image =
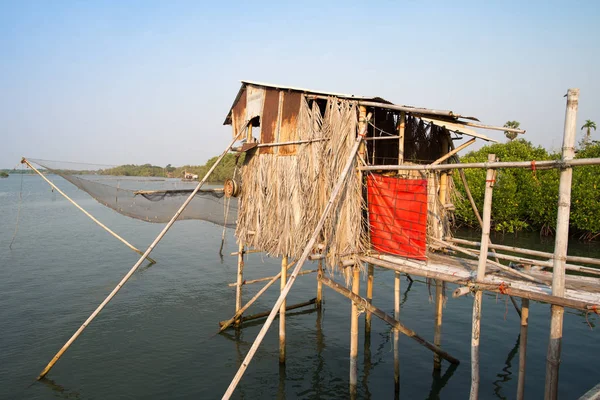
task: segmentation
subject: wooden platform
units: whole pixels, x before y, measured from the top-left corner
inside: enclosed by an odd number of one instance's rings
[[[485,279],[481,283],[480,288],[484,290],[509,294],[519,297],[525,297],[530,299],[587,311],[593,310],[596,305],[600,310],[600,278],[572,275],[566,275],[566,293],[564,298],[553,297],[551,287],[552,273],[541,270],[532,270],[526,273],[543,283],[533,282],[501,270],[493,266],[487,266]],[[474,285],[477,272],[477,260],[473,260],[435,253],[429,253],[427,261],[419,261],[396,256],[378,253],[370,253],[360,258],[364,261],[382,267],[422,277],[438,279],[461,285]]]

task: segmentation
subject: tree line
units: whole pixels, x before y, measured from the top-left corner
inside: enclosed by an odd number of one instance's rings
[[[512,233],[527,229],[538,230],[543,234],[552,234],[556,224],[559,178],[559,169],[542,170],[513,168],[498,170],[493,196],[492,215],[492,226],[495,231]],[[580,166],[573,168],[570,226],[572,232],[585,239],[593,239],[600,235],[600,166]],[[500,161],[556,160],[562,158],[559,152],[549,152],[541,146],[534,146],[524,139],[513,139],[505,143],[489,145],[462,157],[460,161],[466,163],[487,161],[487,154],[496,154]],[[465,189],[460,179],[454,179],[456,189],[454,199],[456,223],[473,227],[480,227],[474,215],[466,195]],[[465,172],[470,189],[478,208],[482,211],[486,171],[482,169],[467,169]],[[600,143],[590,140],[588,135],[580,143],[575,158],[600,158]]]

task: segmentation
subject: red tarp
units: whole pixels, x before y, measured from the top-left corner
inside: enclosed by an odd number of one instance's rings
[[[373,174],[370,174],[367,179],[368,193],[368,201],[371,242],[374,249],[383,252],[422,260],[426,259],[427,204],[427,180],[419,179],[404,179]]]

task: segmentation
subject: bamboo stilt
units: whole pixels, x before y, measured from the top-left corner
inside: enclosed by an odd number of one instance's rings
[[[471,361],[471,380],[470,399],[474,400],[478,399],[479,382],[479,354],[480,330],[482,302],[482,291],[476,291],[473,305],[472,322]],[[480,252],[477,274],[477,280],[480,281],[484,280],[487,261],[487,255],[489,239],[493,189],[494,171],[489,168],[486,175],[486,182],[484,198],[482,233],[481,242],[481,254]],[[495,154],[488,154],[488,162],[493,163],[496,159]]]
[[[524,398],[525,381],[526,367],[526,360],[527,340],[528,328],[529,306],[529,299],[522,299],[521,308],[521,319],[519,351],[519,369],[517,393],[517,400],[523,400]]]
[[[395,398],[398,399],[400,392],[400,370],[399,347],[399,335],[400,333],[396,328],[393,333],[394,337],[394,388]],[[395,320],[400,320],[400,303],[401,283],[400,279],[401,275],[399,272],[395,272],[394,287],[394,316]]]
[[[284,364],[286,360],[286,301],[285,299],[281,304],[279,314],[279,363]],[[285,288],[287,281],[287,269],[288,259],[285,255],[282,260],[281,267],[280,289],[282,292]]]
[[[23,157],[20,163],[24,163],[41,177],[55,190],[98,225],[101,227],[114,237],[119,240],[129,248],[138,254],[143,255],[144,253],[140,250],[135,247],[123,238],[106,226],[84,209],[67,195],[30,163],[27,159]],[[150,257],[146,257],[147,260],[152,263],[156,263],[156,261]]]
[[[365,134],[366,128],[365,125],[358,135],[344,167],[332,191],[329,199],[315,228],[297,264],[292,273],[284,290],[280,295],[273,308],[270,314],[250,349],[244,361],[239,368],[223,397],[225,400],[230,398],[267,332],[278,311],[279,307],[289,292],[297,276],[315,245],[323,227],[326,219],[331,211],[341,189],[344,184],[349,173],[355,162],[359,147]],[[367,114],[367,122],[370,118],[372,114]]]
[[[372,264],[368,264],[367,278],[366,297],[367,300],[370,304],[372,301],[373,293],[374,271],[374,267]],[[367,311],[365,317],[365,334],[370,336],[371,328],[371,323],[372,317],[371,313]]]
[[[194,190],[148,248],[130,270],[113,290],[88,318],[59,351],[48,364],[36,379],[40,380],[47,374],[64,353],[83,331],[112,299],[135,272],[151,252],[164,236],[178,218],[192,200],[196,194],[204,184],[217,166],[235,143],[240,135],[239,133],[229,144],[226,149],[219,157],[203,178],[198,184]],[[246,124],[242,127],[241,132],[245,129]]]
[[[244,245],[241,241],[239,242],[238,253],[237,273],[236,290],[236,304],[235,308],[236,316],[242,307],[242,293],[243,279],[244,257]]]
[[[572,168],[564,168],[560,174],[558,207],[552,286],[552,295],[564,297],[565,293],[565,262],[567,253],[569,225],[572,176]],[[558,398],[558,384],[564,308],[553,304],[551,308],[551,319],[550,336],[547,354],[545,392],[545,398],[552,400]],[[565,120],[562,154],[562,162],[573,160],[574,156],[579,89],[568,89]]]
[[[275,277],[276,276],[269,276],[267,277],[259,278],[251,280],[245,280],[242,282],[242,286],[245,286],[251,284],[263,282],[265,281],[269,281]],[[312,269],[314,270],[309,270],[303,271],[298,274],[298,276],[301,276],[313,273],[318,273],[318,269]],[[237,282],[235,283],[229,283],[228,286],[230,287],[234,287],[238,286]]]
[[[323,265],[322,260],[318,260],[317,285],[317,298],[316,296],[317,301],[316,304],[317,308],[321,308],[322,306],[322,284],[320,280],[320,279],[323,275]]]
[[[440,355],[444,359],[453,364],[459,364],[460,361],[440,348],[429,342],[397,320],[387,314],[382,310],[370,304],[362,297],[354,293],[343,286],[335,282],[328,278],[324,277],[322,280],[324,284],[340,294],[348,298],[355,303],[358,304],[364,305],[365,310],[368,310],[375,316],[386,322],[401,333],[414,340],[431,351]]]
[[[357,362],[358,352],[358,320],[359,314],[358,307],[358,303],[352,301],[351,312],[351,324],[350,347],[350,391],[351,397],[355,397],[357,388],[358,366]],[[357,295],[359,294],[360,282],[360,269],[357,267],[353,267],[352,292]]]
[[[226,321],[220,323],[220,328],[219,332],[223,331],[233,323],[240,318],[244,311],[248,309],[264,292],[280,278],[281,272],[271,278],[271,279],[256,295],[235,313],[233,317]],[[288,265],[288,269],[294,264],[292,263]]]
[[[442,334],[441,336],[442,319],[444,295],[443,285],[443,281],[436,279],[435,304],[435,317],[434,340],[434,345],[440,347]],[[434,354],[434,370],[441,370],[441,358],[436,354]]]
[[[404,163],[404,147],[405,125],[406,115],[405,111],[401,111],[400,116],[398,127],[399,150],[398,163],[399,165]]]

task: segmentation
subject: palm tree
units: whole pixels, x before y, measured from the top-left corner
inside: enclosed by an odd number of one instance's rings
[[[521,124],[517,121],[507,121],[504,125],[504,127],[514,129],[518,129],[520,125]],[[515,132],[505,131],[505,136],[511,141],[518,137],[518,133]]]
[[[584,139],[584,141],[586,144],[590,143],[591,134],[590,136],[591,130],[592,129],[596,130],[596,123],[591,120],[587,119],[585,123],[581,128],[581,130],[586,129],[586,135]]]

